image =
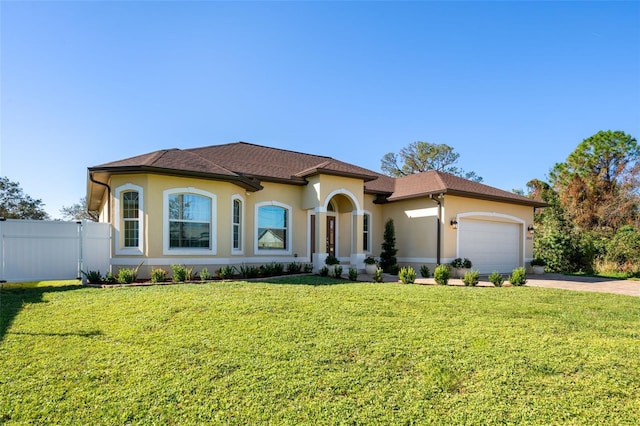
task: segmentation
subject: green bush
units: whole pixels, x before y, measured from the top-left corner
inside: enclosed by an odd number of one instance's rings
[[[494,271],[488,276],[489,281],[497,287],[502,287],[502,286],[504,282],[504,278],[501,274],[496,271]]]
[[[514,286],[522,286],[527,283],[526,282],[526,273],[524,267],[520,267],[513,270],[511,275],[509,276],[508,281]]]
[[[185,282],[187,279],[187,271],[185,266],[177,264],[171,264],[170,267],[172,271],[172,281],[175,282]]]
[[[118,282],[117,279],[112,272],[108,271],[105,275],[104,281],[109,284],[113,284]]]
[[[335,265],[334,267],[333,274],[334,278],[341,278],[341,277],[343,270],[342,266],[338,265]]]
[[[383,281],[383,269],[379,267],[378,267],[376,271],[373,276],[373,281],[376,283],[382,283]]]
[[[327,277],[329,274],[329,269],[327,266],[323,266],[318,272],[320,276],[325,277]]]
[[[437,284],[442,285],[448,285],[448,282],[450,278],[450,270],[448,266],[446,265],[439,265],[435,268],[434,275],[434,279]]]
[[[468,270],[464,275],[462,280],[465,285],[468,286],[476,286],[479,282],[479,276],[480,274],[478,270]]]
[[[395,228],[393,219],[388,219],[385,224],[382,247],[383,250],[380,256],[379,266],[386,272],[397,275],[398,271],[396,254],[397,252],[395,236]]]
[[[305,273],[312,273],[314,268],[314,265],[310,263],[306,264],[305,263],[303,269]]]
[[[546,264],[546,262],[541,258],[535,258],[531,260],[530,265],[533,266],[545,266]]]
[[[428,278],[430,275],[430,271],[427,265],[422,265],[420,268],[420,272],[422,277],[424,278]]]
[[[287,267],[287,272],[290,274],[296,274],[300,273],[302,269],[302,265],[298,263],[294,262],[292,263],[290,263]]]
[[[231,265],[227,265],[220,268],[218,272],[219,276],[224,279],[232,279],[234,276],[236,272],[236,268],[235,267]]]
[[[245,279],[250,278],[254,278],[258,277],[260,273],[260,269],[258,267],[250,265],[246,265],[242,264],[237,270],[240,276]]]
[[[404,284],[411,284],[415,283],[416,276],[416,272],[411,266],[407,266],[400,269],[399,273],[399,277],[400,281]]]
[[[82,275],[86,278],[89,283],[94,284],[98,284],[102,282],[102,278],[100,272],[101,271],[91,271],[91,270],[87,272],[81,271]]]
[[[121,268],[118,272],[117,279],[118,283],[123,284],[129,284],[135,281],[136,279],[136,270],[132,268]]]
[[[631,225],[627,225],[619,228],[615,234],[607,244],[606,247],[607,253],[605,258],[607,261],[617,263],[619,271],[628,272],[637,272],[633,269],[637,268],[640,263],[640,231]]]
[[[337,258],[337,257],[331,254],[330,254],[326,257],[325,262],[325,264],[328,265],[336,265],[340,263],[340,262]]]
[[[451,266],[454,268],[458,269],[467,268],[471,268],[472,266],[472,262],[467,258],[456,258],[451,262]]]
[[[348,272],[349,280],[353,281],[357,281],[358,276],[358,272],[357,268],[351,267],[350,267]]]
[[[151,282],[153,283],[157,283],[166,281],[167,273],[168,272],[161,268],[156,268],[151,271]]]
[[[211,274],[210,273],[206,267],[205,267],[203,268],[202,268],[199,274],[201,280],[208,280],[211,278]]]

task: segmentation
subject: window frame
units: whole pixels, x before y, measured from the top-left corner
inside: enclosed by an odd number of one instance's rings
[[[238,194],[234,194],[231,198],[231,253],[234,255],[243,255],[244,253],[245,211],[245,202],[243,197]],[[235,205],[237,201],[240,204],[239,219],[238,223],[235,222]],[[234,237],[236,226],[238,227],[239,231],[238,247],[234,247],[235,242]]]
[[[217,251],[217,199],[216,195],[207,191],[189,187],[173,188],[163,191],[163,220],[162,224],[163,230],[163,255],[215,255]],[[172,195],[179,195],[177,194],[192,195],[196,195],[210,199],[210,210],[211,214],[210,221],[210,247],[206,248],[200,247],[188,247],[170,248],[170,213],[169,208],[170,204],[169,200]]]
[[[369,254],[373,251],[371,250],[372,242],[372,214],[368,211],[363,211],[363,232],[362,236],[363,246],[363,252]],[[367,217],[368,222],[367,223],[368,227],[365,231],[365,217]],[[364,247],[365,234],[366,234],[367,244],[367,248]]]
[[[292,253],[292,232],[293,226],[292,207],[286,204],[274,201],[256,203],[255,208],[255,218],[254,222],[255,226],[254,245],[254,253],[256,254],[283,255]],[[286,234],[285,249],[260,249],[258,245],[259,231],[260,226],[259,219],[259,212],[261,207],[271,207],[273,206],[281,208],[286,212]]]
[[[114,200],[115,220],[114,226],[115,232],[115,255],[144,255],[144,218],[143,209],[144,205],[143,188],[137,185],[127,183],[116,188]],[[125,231],[124,220],[124,207],[123,198],[125,193],[130,193],[133,192],[138,192],[138,246],[124,246]]]

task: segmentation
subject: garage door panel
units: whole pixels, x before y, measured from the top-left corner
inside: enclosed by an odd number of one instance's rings
[[[495,271],[502,272],[510,272],[520,264],[520,225],[513,223],[497,222],[489,221],[462,219],[459,224],[459,256],[469,258],[473,263],[473,268],[485,274]]]

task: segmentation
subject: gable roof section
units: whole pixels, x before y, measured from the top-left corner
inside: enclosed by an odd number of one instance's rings
[[[469,180],[444,172],[434,170],[396,178],[393,194],[386,199],[390,202],[439,194],[446,194],[513,203],[538,207],[547,205],[527,197]]]

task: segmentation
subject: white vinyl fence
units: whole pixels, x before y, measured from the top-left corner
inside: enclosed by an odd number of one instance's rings
[[[110,224],[85,221],[76,222],[22,220],[8,219],[0,221],[0,282],[32,281],[74,279],[81,277],[81,271],[98,270],[103,274],[109,270],[110,258]]]

